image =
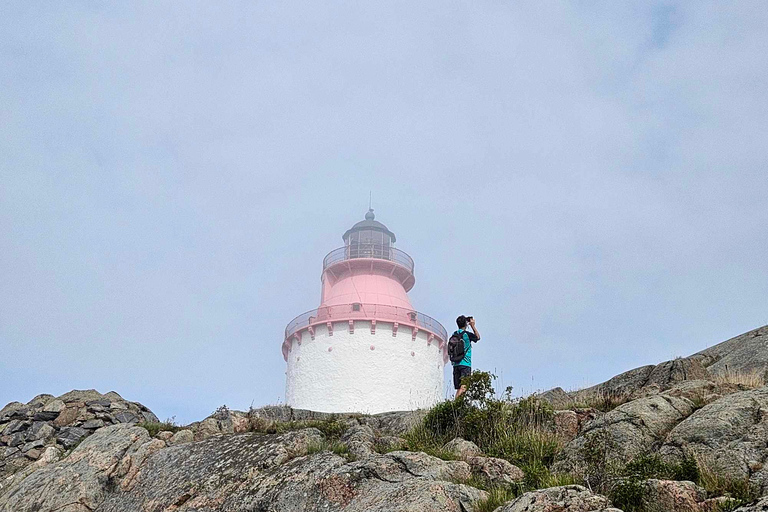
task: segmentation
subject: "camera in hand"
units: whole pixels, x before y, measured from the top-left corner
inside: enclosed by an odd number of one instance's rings
[[[465,315],[465,317],[468,322],[472,320],[473,320],[473,316]]]

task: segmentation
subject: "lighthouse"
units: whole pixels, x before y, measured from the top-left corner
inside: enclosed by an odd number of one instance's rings
[[[395,247],[396,235],[375,218],[373,209],[369,209],[363,220],[354,225],[342,235],[344,245],[327,254],[322,265],[320,306],[296,317],[286,327],[282,350],[286,364],[286,403],[292,407],[322,412],[345,412],[374,413],[430,407],[443,399],[443,369],[448,360],[445,328],[436,320],[414,309],[407,294],[415,285],[414,262],[409,255]]]

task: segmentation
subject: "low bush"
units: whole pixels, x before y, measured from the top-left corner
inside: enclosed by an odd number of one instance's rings
[[[148,432],[151,437],[156,436],[159,432],[164,431],[169,431],[175,433],[182,429],[175,421],[175,417],[167,419],[163,422],[143,422],[138,424],[138,426],[145,428]]]
[[[475,372],[463,381],[467,386],[467,392],[462,399],[444,402],[432,408],[425,416],[422,423],[404,435],[410,450],[424,452],[448,460],[457,458],[454,454],[443,450],[444,444],[458,436],[473,442],[488,456],[503,458],[521,468],[526,476],[523,482],[503,488],[490,487],[485,490],[493,491],[496,498],[506,495],[516,496],[525,491],[550,486],[574,483],[574,478],[569,475],[554,475],[549,469],[563,445],[561,440],[555,435],[553,425],[554,412],[550,405],[533,396],[523,399],[513,399],[507,394],[503,399],[496,396],[492,384],[495,376],[486,372]],[[477,482],[469,484],[478,486]]]

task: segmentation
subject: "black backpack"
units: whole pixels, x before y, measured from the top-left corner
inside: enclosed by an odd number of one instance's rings
[[[459,332],[454,332],[449,339],[447,347],[449,358],[453,363],[457,363],[461,362],[464,358],[466,354],[465,345],[465,341],[462,334],[457,333]]]

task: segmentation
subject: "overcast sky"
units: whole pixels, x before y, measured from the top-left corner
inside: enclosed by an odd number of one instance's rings
[[[321,259],[342,243],[341,234],[365,215],[371,190],[377,218],[397,234],[398,246],[416,260],[416,286],[410,294],[414,306],[452,328],[457,314],[473,314],[484,337],[474,352],[474,367],[493,370],[519,394],[557,386],[572,389],[599,382],[624,370],[686,355],[768,322],[768,12],[765,2],[379,2],[22,2],[0,5],[0,404],[83,387],[115,392],[149,406],[158,416],[184,422],[202,419],[221,404],[240,409],[283,401],[285,364],[280,349],[284,327],[294,316],[319,305]]]

